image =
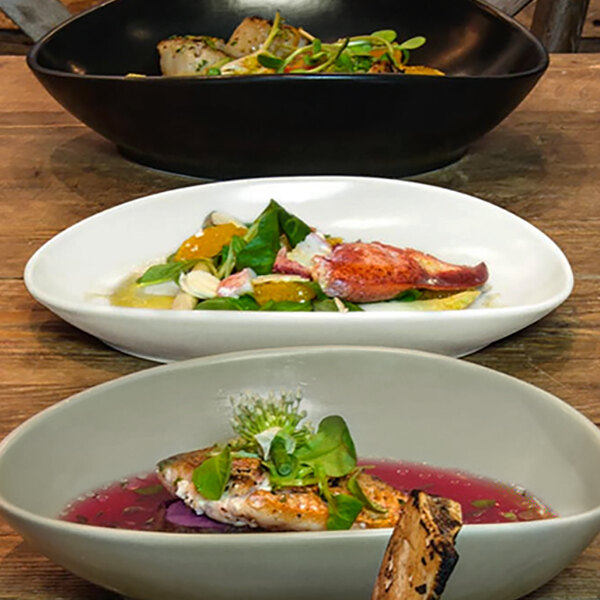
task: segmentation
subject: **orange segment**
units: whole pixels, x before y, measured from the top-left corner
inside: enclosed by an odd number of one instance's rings
[[[175,256],[175,260],[178,261],[200,258],[211,258],[217,255],[225,245],[229,244],[233,236],[243,236],[247,230],[245,227],[240,227],[232,223],[227,223],[208,228],[202,232],[199,236],[194,235],[182,243]]]
[[[308,302],[314,298],[317,293],[309,285],[299,282],[281,282],[272,281],[254,285],[254,296],[259,305],[264,305],[270,301],[279,302],[283,301],[298,302]]]

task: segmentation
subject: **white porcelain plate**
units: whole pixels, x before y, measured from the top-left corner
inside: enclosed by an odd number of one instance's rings
[[[468,354],[535,322],[563,302],[572,290],[573,276],[568,261],[553,241],[527,222],[496,206],[464,194],[418,183],[372,178],[319,176],[240,180],[189,187],[142,198],[99,213],[62,232],[39,249],[26,266],[25,283],[33,296],[63,319],[124,352],[165,362],[227,351],[292,345],[349,344],[403,347],[457,356]],[[199,228],[208,212],[216,210],[226,211],[245,221],[253,220],[272,198],[314,227],[347,240],[377,241],[425,251],[449,262],[472,265],[485,260],[491,275],[485,292],[474,307],[460,311],[419,312],[391,310],[344,313],[284,313],[221,311],[165,311],[110,306],[106,296],[116,285],[134,271],[166,257]]]

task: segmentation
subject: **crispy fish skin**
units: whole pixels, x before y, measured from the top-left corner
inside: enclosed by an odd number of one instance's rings
[[[313,260],[312,276],[328,296],[336,297],[353,302],[374,302],[392,299],[403,291],[414,288],[437,290],[462,290],[479,286],[488,280],[488,271],[484,262],[474,266],[458,265],[444,262],[431,255],[409,248],[404,249],[376,242],[367,243],[357,242],[338,244],[328,256],[315,256]]]
[[[453,545],[462,525],[462,515],[460,504],[452,500],[428,495],[424,492],[416,490],[410,493],[410,499],[395,527],[387,547],[374,588],[371,600],[435,600],[439,599],[458,560],[458,555]]]
[[[204,514],[217,521],[238,526],[247,526],[272,531],[315,531],[327,529],[327,521],[329,517],[328,505],[319,495],[317,486],[286,487],[275,490],[271,489],[268,475],[257,458],[234,458],[229,482],[222,497],[216,501],[204,499],[195,488],[192,479],[194,469],[210,456],[215,446],[181,454],[162,460],[157,467],[157,474],[164,487],[181,499],[198,514]],[[352,528],[370,528],[393,527],[398,519],[407,496],[380,480],[365,473],[360,473],[357,478],[362,490],[371,502],[385,508],[384,513],[363,508]],[[349,477],[334,479],[330,484],[331,494],[348,493],[346,485]]]

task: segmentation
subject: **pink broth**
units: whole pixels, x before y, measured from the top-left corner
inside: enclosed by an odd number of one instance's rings
[[[464,524],[517,522],[551,518],[556,516],[551,510],[523,489],[455,470],[438,468],[416,463],[386,460],[364,460],[359,463],[368,467],[367,472],[378,477],[400,490],[421,489],[431,494],[451,498],[461,503]],[[131,477],[99,489],[76,500],[66,507],[60,518],[67,521],[112,528],[140,530],[169,531],[184,531],[168,520],[169,507],[173,502],[173,496],[162,487],[154,473]],[[235,529],[215,523],[203,516],[203,522],[195,526],[197,532],[225,531]],[[183,507],[173,507],[180,512]]]

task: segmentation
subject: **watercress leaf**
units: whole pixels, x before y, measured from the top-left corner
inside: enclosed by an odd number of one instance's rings
[[[396,46],[397,49],[406,50],[413,50],[418,48],[422,46],[426,43],[426,38],[422,36],[416,36],[404,41]]]
[[[364,492],[358,480],[361,471],[359,468],[348,480],[347,486],[349,492],[362,503],[362,505],[366,507],[370,510],[379,513],[388,513],[386,508],[371,500]]]
[[[205,300],[200,302],[196,305],[195,310],[228,310],[247,311],[258,310],[259,306],[252,296],[244,295],[239,298],[218,297]]]
[[[284,477],[293,475],[297,468],[297,459],[292,455],[288,453],[286,440],[284,436],[276,435],[271,442],[271,448],[270,448],[272,460],[279,475]]]
[[[136,284],[143,286],[152,285],[172,281],[176,281],[182,273],[189,271],[198,261],[196,260],[188,260],[186,261],[169,262],[151,266],[137,279]]]
[[[232,460],[229,446],[226,446],[220,453],[207,459],[193,471],[192,480],[198,492],[205,498],[209,500],[220,500],[230,476]]]
[[[392,29],[381,29],[378,31],[374,31],[371,35],[374,37],[382,38],[387,42],[392,42],[396,39],[397,33]]]
[[[351,472],[356,467],[356,450],[348,428],[342,417],[333,415],[325,418],[320,422],[317,433],[313,436],[302,446],[296,450],[295,455],[299,462],[311,466],[317,471],[321,471],[328,477],[341,477]]]
[[[258,62],[264,67],[271,69],[277,70],[281,68],[285,64],[283,60],[269,53],[263,52],[259,54],[258,53],[257,58]]]
[[[257,274],[262,275],[270,273],[278,251],[280,247],[280,230],[278,210],[269,205],[265,211],[259,216],[255,235],[237,255],[236,264],[238,270],[248,267],[253,269]]]
[[[364,506],[361,501],[354,497],[346,494],[338,494],[330,496],[328,503],[329,516],[326,525],[328,530],[342,530],[349,529]]]

